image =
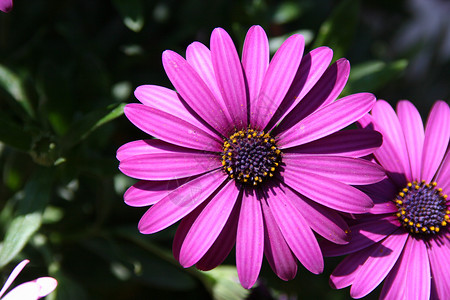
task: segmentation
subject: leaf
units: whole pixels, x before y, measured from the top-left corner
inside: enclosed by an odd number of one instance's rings
[[[144,19],[142,3],[140,0],[113,0],[114,5],[121,15],[123,19],[124,24],[131,30],[135,32],[139,32],[143,27],[144,23]]]
[[[355,33],[358,22],[359,6],[359,0],[345,0],[339,4],[328,19],[321,26],[315,42],[312,48],[316,48],[322,46],[327,46],[333,49],[335,60],[338,58],[343,57],[351,44]]]
[[[401,59],[391,63],[387,63],[380,61],[371,61],[360,64],[352,68],[348,82],[342,94],[349,94],[366,91],[369,92],[375,92],[392,80],[400,75],[404,71],[408,64],[408,60]]]
[[[123,103],[109,105],[105,108],[93,111],[84,116],[84,117],[73,124],[66,135],[63,139],[62,143],[63,147],[67,149],[72,147],[79,142],[87,137],[91,133],[96,129],[106,123],[113,120],[118,117],[122,115],[125,104]]]
[[[200,272],[208,278],[208,281],[203,280],[210,291],[212,295],[215,300],[233,300],[246,299],[249,294],[249,291],[242,287],[239,281],[237,272],[236,267],[232,266],[224,266],[219,266],[212,270],[205,272]]]
[[[25,152],[30,150],[32,138],[30,134],[26,131],[25,131],[23,127],[18,125],[14,122],[6,115],[0,112],[0,141],[12,147]]]
[[[24,85],[20,78],[16,74],[6,67],[0,64],[0,86],[4,88],[13,98],[13,99],[19,103],[29,116],[33,116],[34,114],[32,107],[29,100],[27,96],[26,90]]]
[[[7,264],[22,250],[33,235],[39,228],[41,224],[43,211],[50,197],[51,185],[51,178],[50,169],[39,168],[30,179],[24,189],[25,195],[19,204],[18,210],[18,214],[11,223],[6,232],[2,247],[0,250],[0,269]]]

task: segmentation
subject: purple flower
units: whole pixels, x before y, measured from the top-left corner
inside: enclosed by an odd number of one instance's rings
[[[57,282],[54,278],[50,277],[41,277],[31,281],[23,283],[16,287],[3,297],[3,295],[18,275],[22,270],[29,262],[29,260],[24,260],[16,266],[8,278],[6,282],[0,292],[0,298],[3,300],[36,300],[46,296],[52,292],[57,286]]]
[[[165,51],[162,57],[164,68],[177,92],[158,86],[147,85],[138,87],[135,94],[142,104],[128,104],[124,111],[129,120],[143,131],[157,138],[132,142],[122,146],[117,153],[121,171],[128,176],[143,180],[130,188],[123,197],[129,206],[151,206],[140,221],[138,227],[144,235],[157,232],[181,220],[174,238],[173,247],[174,256],[185,268],[193,265],[202,270],[209,270],[221,264],[236,243],[236,263],[241,284],[246,288],[252,287],[258,276],[264,254],[275,273],[283,280],[293,279],[297,271],[297,258],[311,273],[323,272],[323,257],[313,231],[334,242],[342,244],[347,243],[347,225],[335,210],[351,213],[364,213],[374,205],[370,198],[352,185],[371,184],[386,177],[380,166],[359,158],[373,152],[381,143],[381,134],[370,130],[358,129],[337,132],[367,114],[375,102],[374,95],[366,93],[356,94],[334,101],[342,90],[348,78],[349,62],[342,58],[330,66],[332,51],[325,47],[318,48],[303,56],[304,42],[302,35],[293,35],[284,42],[269,63],[269,47],[266,34],[260,26],[253,26],[246,35],[241,61],[229,35],[221,28],[215,29],[211,36],[211,50],[197,41],[188,46],[185,59],[172,51]]]
[[[450,133],[450,108],[444,101],[437,101],[431,110],[425,129],[417,109],[409,101],[400,101],[397,106],[397,114],[386,101],[377,101],[371,113],[359,122],[364,126],[371,126],[383,134],[383,144],[374,154],[376,161],[388,171],[388,178],[380,183],[369,185],[363,188],[374,200],[376,206],[367,214],[355,216],[354,224],[350,227],[352,238],[350,244],[339,246],[324,242],[323,247],[325,256],[333,256],[349,254],[337,267],[331,275],[330,282],[334,288],[343,288],[351,285],[350,294],[353,298],[361,298],[368,294],[384,280],[384,284],[381,293],[382,299],[430,299],[448,299],[450,292],[450,282],[448,275],[450,264],[449,200],[447,196],[450,191],[450,157],[448,148]]]
[[[13,3],[12,0],[0,0],[0,11],[7,13],[11,11],[13,7]]]

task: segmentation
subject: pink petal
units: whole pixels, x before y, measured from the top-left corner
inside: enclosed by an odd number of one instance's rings
[[[399,226],[393,222],[395,216],[383,217],[377,216],[364,223],[359,223],[350,227],[350,243],[343,245],[337,245],[333,243],[325,241],[321,242],[322,249],[325,256],[337,256],[349,254],[366,248],[380,241],[387,236],[394,234],[395,231],[399,229]]]
[[[270,63],[262,84],[261,90],[256,101],[250,104],[251,111],[250,118],[252,126],[263,130],[274,115],[285,96],[292,82],[300,64],[301,59],[303,55],[304,43],[303,35],[291,35],[280,47],[275,54]]]
[[[147,154],[151,154],[173,152],[183,152],[196,153],[200,155],[204,153],[192,149],[180,147],[172,144],[167,143],[161,140],[155,139],[147,139],[145,140],[139,140],[130,142],[123,145],[117,150],[116,156],[119,161],[140,155]]]
[[[386,277],[380,295],[380,299],[390,299],[394,300],[399,299],[405,299],[406,290],[409,286],[406,280],[407,276],[408,269],[407,265],[409,258],[406,256],[410,253],[404,249],[404,250],[391,270]]]
[[[261,201],[261,204],[263,211],[265,225],[264,248],[264,252],[267,260],[273,271],[284,281],[291,280],[296,276],[297,270],[297,262],[285,240],[280,230],[266,201]]]
[[[450,252],[450,243],[439,243],[432,239],[430,241],[430,246],[428,249],[428,255],[431,267],[432,277],[432,281],[434,281],[437,293],[440,299],[445,299],[450,293],[450,282],[448,279],[449,264]]]
[[[447,153],[442,162],[441,167],[437,173],[436,176],[435,180],[438,184],[439,185],[437,186],[442,188],[444,193],[448,195],[449,193],[450,195],[450,151],[447,151]]]
[[[345,59],[339,59],[327,69],[320,79],[311,90],[279,125],[275,130],[275,132],[282,132],[288,130],[302,120],[322,107],[327,106],[337,98],[343,89],[348,79],[350,68],[349,62]]]
[[[291,199],[295,196],[287,187],[275,187],[266,193],[267,202],[280,229],[287,243],[292,251],[305,268],[314,274],[318,274],[322,272],[324,267],[322,254],[320,248],[316,239],[308,224],[303,216],[292,203]]]
[[[332,179],[343,183],[355,185],[361,185],[374,183],[380,181],[386,177],[383,169],[378,165],[369,161],[357,158],[326,156],[307,156],[299,154],[294,154],[286,153],[283,157],[283,163],[286,165],[285,170],[289,170],[289,172],[297,172],[298,170],[312,173]]]
[[[423,123],[420,115],[418,111],[412,103],[408,101],[404,100],[397,103],[397,112],[399,121],[403,131],[407,149],[411,171],[411,178],[407,178],[411,181],[418,180],[421,178],[420,176],[422,152],[424,139],[424,132]]]
[[[295,194],[296,198],[292,198],[292,203],[296,206],[312,229],[323,237],[332,242],[338,244],[347,244],[350,238],[348,225],[339,214],[299,194]]]
[[[302,59],[299,67],[290,87],[283,100],[278,108],[276,113],[267,126],[268,129],[272,130],[278,122],[284,118],[291,110],[295,108],[298,104],[317,82],[321,77],[330,64],[333,54],[332,50],[327,47],[319,47],[306,54]]]
[[[242,200],[243,199],[239,198],[230,215],[224,227],[214,243],[209,249],[203,257],[197,262],[196,267],[200,270],[207,271],[212,269],[216,267],[223,262],[230,252],[235,244],[236,238],[238,221]]]
[[[331,287],[335,289],[341,289],[350,286],[354,281],[361,267],[367,259],[369,255],[371,248],[356,252],[346,256],[339,264],[334,270],[330,276],[329,282]],[[376,247],[373,244],[372,247]]]
[[[173,224],[188,214],[209,197],[227,178],[224,174],[222,170],[217,170],[201,176],[179,187],[164,198],[148,209],[139,222],[138,228],[142,234],[149,234],[159,231]]]
[[[216,77],[214,72],[210,50],[204,45],[198,42],[193,42],[187,47],[186,54],[186,60],[195,70],[197,72],[213,94],[215,99],[217,100],[217,104],[220,105],[221,109],[230,123],[231,125],[232,119],[229,114],[217,83]]]
[[[216,136],[215,132],[211,131],[204,122],[186,103],[175,91],[160,86],[152,85],[142,85],[137,88],[134,93],[136,98],[143,104],[145,105],[170,114],[192,124],[206,132],[212,136]]]
[[[197,218],[209,202],[208,200],[203,202],[195,209],[182,219],[176,231],[173,241],[172,246],[172,250],[174,258],[178,261],[180,260],[180,254],[181,248],[186,237],[190,229]]]
[[[397,212],[397,208],[392,199],[394,199],[397,193],[399,188],[394,184],[390,178],[386,178],[386,179],[371,185],[358,186],[358,188],[368,195],[374,203],[374,207],[370,209],[369,214],[379,214],[392,213]]]
[[[226,31],[221,28],[216,28],[212,33],[210,42],[212,61],[219,88],[230,116],[233,118],[233,124],[235,128],[242,129],[247,127],[247,100],[246,89],[242,67],[237,51],[231,38]]]
[[[216,152],[221,150],[222,146],[222,142],[215,137],[195,126],[187,122],[162,111],[139,104],[129,104],[125,107],[124,112],[127,117],[133,124],[146,133],[161,139],[169,143],[188,148],[191,148],[204,151],[211,151]]]
[[[449,143],[450,135],[450,109],[447,103],[443,101],[437,101],[432,108],[429,115],[425,131],[424,146],[422,156],[422,173],[421,179],[430,182],[433,178],[446,152]]]
[[[349,125],[359,119],[370,110],[376,98],[371,94],[365,93],[360,93],[345,97],[318,110],[308,116],[292,127],[281,133],[278,137],[280,149],[283,149],[307,143],[329,135]]]
[[[247,82],[249,97],[249,102],[253,103],[257,100],[265,74],[269,65],[269,43],[266,34],[261,26],[255,25],[248,30],[244,43],[242,54],[242,64]]]
[[[405,289],[406,291],[405,295],[406,299],[428,300],[430,296],[431,286],[431,280],[430,265],[428,257],[427,250],[426,246],[423,240],[417,240],[411,237],[407,241],[404,251],[410,251],[411,253],[407,264],[408,270],[406,280],[408,284],[408,288]]]
[[[13,1],[11,0],[1,0],[0,3],[0,11],[7,13],[11,11],[13,7]]]
[[[405,137],[397,115],[391,106],[384,100],[377,101],[372,110],[372,117],[375,124],[375,129],[379,131],[383,134],[383,142],[385,143],[389,142],[392,148],[390,152],[393,154],[394,150],[402,167],[399,171],[404,174],[408,180],[411,180],[411,171],[407,149],[405,143]]]
[[[154,204],[166,196],[175,189],[193,178],[182,178],[184,179],[179,179],[164,181],[140,181],[132,186],[125,192],[124,197],[124,201],[127,205],[135,207],[149,206]]]
[[[285,183],[303,195],[327,207],[344,212],[355,213],[363,213],[368,211],[373,205],[373,203],[369,197],[355,188],[343,183],[315,174],[298,169],[294,170],[286,167],[283,177]]]
[[[225,113],[220,109],[220,105],[209,88],[206,84],[190,64],[179,55],[173,51],[167,50],[163,52],[162,60],[164,68],[170,80],[179,94],[198,115],[216,130],[225,136],[232,130],[231,124],[229,124]]]
[[[361,157],[366,156],[374,152],[382,143],[382,135],[377,131],[362,129],[351,129],[349,130],[339,131],[320,139],[298,146],[286,149],[282,152],[287,153],[296,153],[306,155],[327,155],[351,157]]]
[[[261,268],[264,250],[264,226],[261,205],[254,189],[250,188],[245,190],[243,197],[237,230],[236,251],[236,265],[239,278],[242,286],[247,289],[251,288],[255,283],[258,277]]]
[[[212,199],[200,214],[193,224],[185,238],[181,248],[179,258],[180,264],[184,267],[189,267],[195,264],[208,250],[214,242],[222,230],[236,202],[240,189],[236,187],[236,183],[233,181],[229,181]]]
[[[21,261],[13,270],[7,279],[5,283],[0,291],[0,297],[2,297],[2,296],[10,286],[19,274],[23,269],[30,261],[28,259],[24,259],[26,260]]]
[[[360,298],[365,296],[378,286],[391,270],[401,253],[408,237],[408,233],[398,234],[400,235],[394,234],[389,236],[375,247],[370,255],[360,269],[351,287],[350,292],[351,297],[356,298]]]
[[[221,168],[222,165],[217,155],[204,153],[203,154],[193,153],[166,152],[166,153],[145,154],[132,157],[125,159],[120,162],[119,169],[126,175],[134,178],[148,180],[170,180],[192,176],[216,169]]]

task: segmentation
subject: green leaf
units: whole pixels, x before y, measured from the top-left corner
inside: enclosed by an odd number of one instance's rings
[[[24,127],[18,125],[13,121],[6,115],[0,112],[0,141],[12,147],[25,152],[30,150],[32,138],[29,132],[25,131]]]
[[[43,211],[50,197],[51,183],[51,178],[50,169],[41,168],[36,171],[34,175],[30,179],[24,189],[25,194],[24,198],[19,202],[18,213],[11,223],[6,232],[2,247],[0,250],[0,269],[7,264],[22,250],[33,235],[39,228],[41,224]]]
[[[343,92],[345,95],[360,92],[375,92],[381,88],[386,84],[400,75],[404,71],[408,64],[408,60],[402,59],[403,60],[398,60],[391,63],[387,63],[380,61],[371,61],[360,64],[352,68],[348,82]]]
[[[122,115],[125,104],[123,103],[109,105],[105,108],[93,111],[86,115],[84,117],[73,124],[64,138],[62,143],[63,147],[67,149],[70,148],[85,138],[96,129],[102,125]]]
[[[212,295],[215,300],[233,300],[246,299],[249,294],[249,291],[242,287],[239,281],[237,272],[236,267],[223,265],[224,266],[219,266],[212,270],[205,272],[201,272],[208,280],[203,280],[210,291]]]
[[[143,27],[144,23],[144,19],[142,3],[140,0],[113,0],[113,4],[122,16],[124,24],[131,30],[135,32],[139,32]]]
[[[316,48],[322,46],[327,46],[333,49],[334,55],[335,58],[339,58],[344,56],[347,50],[352,43],[358,22],[359,6],[359,0],[345,0],[339,4],[328,19],[321,26],[315,42],[312,48]]]
[[[19,103],[29,116],[33,116],[34,114],[33,110],[27,95],[25,87],[22,81],[19,76],[12,71],[6,67],[0,64],[0,86],[4,88],[13,98],[13,99]]]

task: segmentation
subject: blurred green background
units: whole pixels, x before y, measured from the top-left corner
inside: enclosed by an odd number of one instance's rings
[[[138,233],[137,222],[146,209],[129,207],[122,202],[123,192],[135,182],[118,172],[115,150],[126,142],[147,137],[123,117],[123,105],[135,101],[133,90],[141,84],[154,84],[171,87],[162,67],[161,52],[169,48],[183,55],[187,45],[196,40],[209,45],[210,32],[216,27],[223,27],[230,33],[240,52],[247,29],[254,24],[260,24],[266,31],[274,50],[291,34],[299,32],[304,35],[308,51],[324,44],[334,49],[334,60],[346,56],[352,65],[350,80],[342,94],[367,91],[394,104],[401,99],[410,99],[425,117],[435,99],[450,99],[450,3],[444,0],[359,1],[355,0],[268,1],[258,0],[235,1],[215,0],[210,1],[78,0],[16,0],[11,14],[0,13],[0,175],[0,277],[2,283],[19,260],[26,258],[32,260],[15,283],[50,274],[59,281],[58,289],[47,299],[241,299],[349,299],[349,289],[337,291],[328,287],[328,276],[341,258],[325,259],[325,272],[319,276],[311,274],[301,267],[295,280],[286,283],[277,278],[264,261],[258,286],[249,291],[244,291],[236,281],[233,250],[225,265],[207,273],[181,267],[172,259],[171,244],[175,226],[149,237]],[[374,292],[366,299],[377,299],[378,292]]]

